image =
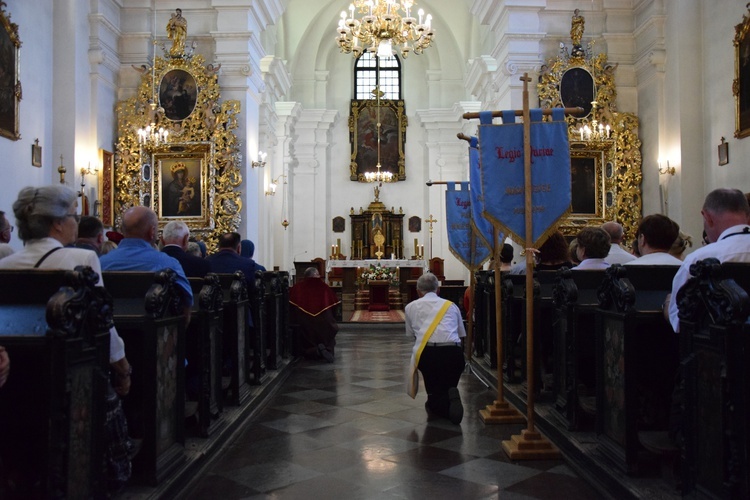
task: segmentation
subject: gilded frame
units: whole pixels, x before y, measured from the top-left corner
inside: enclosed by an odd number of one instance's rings
[[[209,230],[214,228],[213,211],[214,187],[211,181],[213,175],[212,161],[213,153],[210,143],[199,143],[157,151],[152,154],[153,178],[151,185],[151,193],[152,207],[159,217],[160,228],[170,221],[179,220],[196,229]],[[185,174],[179,174],[184,170]]]
[[[572,165],[581,161],[593,162],[595,170],[594,188],[596,207],[594,212],[582,211],[573,211],[561,221],[559,228],[564,235],[574,237],[583,227],[599,225],[607,221],[617,221],[623,225],[626,241],[634,238],[642,213],[641,183],[642,179],[642,159],[640,150],[641,142],[638,136],[638,118],[635,114],[617,111],[615,75],[617,65],[608,62],[606,53],[593,54],[591,41],[583,47],[574,43],[572,49],[561,43],[558,55],[541,67],[537,88],[540,108],[562,107],[570,102],[568,98],[563,103],[562,81],[567,72],[579,68],[587,72],[593,79],[594,99],[596,103],[585,116],[578,117],[570,115],[566,117],[570,146]],[[599,124],[611,126],[606,137],[582,139],[581,128],[585,126],[597,131]]]
[[[114,218],[114,193],[113,189],[114,181],[114,153],[100,149],[100,170],[101,174],[98,177],[98,191],[101,199],[100,218],[103,225],[110,227],[114,227],[115,223]]]
[[[22,87],[19,79],[20,69],[20,51],[21,43],[18,33],[18,25],[11,22],[10,15],[5,10],[6,3],[0,0],[0,23],[2,27],[0,31],[0,76],[0,86],[3,90],[0,94],[0,135],[15,141],[21,138],[19,130],[19,104],[22,97]]]
[[[240,102],[236,100],[222,100],[218,79],[220,64],[206,64],[203,56],[193,52],[197,45],[194,41],[190,48],[175,51],[162,46],[163,58],[155,54],[151,64],[133,65],[133,69],[141,75],[136,95],[117,104],[118,137],[115,144],[114,177],[113,181],[114,201],[113,215],[115,223],[119,223],[123,212],[130,207],[139,205],[151,207],[159,214],[165,212],[160,204],[164,197],[160,189],[171,180],[171,172],[163,170],[174,165],[170,161],[183,159],[195,168],[200,163],[200,174],[194,174],[200,184],[200,214],[173,214],[160,218],[160,226],[171,220],[181,220],[186,223],[195,237],[204,241],[210,250],[216,250],[220,234],[238,230],[241,224],[243,187],[242,167],[246,165],[241,153],[242,147],[235,132],[239,127]],[[171,120],[158,101],[166,77],[172,70],[174,75],[191,76],[189,88],[180,89],[192,94],[192,78],[195,82],[195,105],[176,115],[182,120]],[[155,122],[169,132],[166,144],[140,143],[137,130]]]
[[[572,197],[571,212],[567,217],[561,228],[562,232],[573,237],[583,227],[594,225],[599,225],[609,220],[616,220],[615,205],[616,196],[614,143],[610,141],[572,141],[570,145],[571,169],[571,193]]]
[[[736,127],[734,136],[737,138],[743,138],[750,135],[750,35],[750,15],[745,14],[741,23],[735,26],[735,35],[733,43],[735,50],[735,77],[733,81],[733,93],[735,100],[735,119]]]
[[[369,99],[365,100],[352,100],[349,121],[350,140],[351,146],[350,169],[350,180],[354,181],[365,182],[364,172],[375,171],[378,157],[377,150],[377,116],[379,111],[381,127],[380,156],[381,172],[391,172],[394,176],[394,180],[402,181],[406,179],[405,168],[405,155],[406,129],[408,122],[405,112],[403,100]]]

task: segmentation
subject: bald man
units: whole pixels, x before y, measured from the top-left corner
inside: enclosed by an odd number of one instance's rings
[[[181,265],[176,259],[164,253],[158,251],[155,246],[158,234],[158,219],[154,211],[146,207],[139,206],[128,209],[123,215],[122,224],[122,232],[124,237],[116,248],[100,258],[102,271],[157,271],[167,268],[173,269],[177,274],[177,285],[182,290],[184,298],[183,303],[185,308],[184,312],[188,319],[193,301],[192,290]]]
[[[636,257],[624,249],[623,249],[621,245],[624,235],[624,230],[622,225],[613,221],[602,224],[601,228],[609,234],[611,242],[611,246],[608,254],[603,260],[608,264],[624,264],[635,259]]]

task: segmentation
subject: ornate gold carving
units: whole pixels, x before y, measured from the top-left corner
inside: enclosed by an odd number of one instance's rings
[[[560,228],[564,235],[573,236],[583,227],[598,225],[610,220],[616,220],[624,226],[626,241],[634,238],[642,211],[641,187],[642,173],[641,143],[638,137],[638,119],[635,114],[617,112],[616,101],[617,93],[614,76],[617,65],[607,62],[607,54],[592,55],[593,41],[589,41],[584,48],[581,44],[585,20],[576,9],[571,23],[572,51],[561,42],[558,56],[542,66],[537,89],[541,108],[563,107],[563,79],[567,71],[577,68],[580,76],[590,75],[593,82],[593,95],[596,106],[589,106],[585,117],[566,116],[568,127],[572,158],[594,158],[596,166],[596,209],[594,213],[573,213],[565,219]],[[594,122],[610,125],[610,138],[596,137],[590,140],[582,139],[580,129],[587,125],[591,128]],[[567,100],[577,96],[574,84],[569,86]],[[589,97],[583,93],[580,97]]]
[[[240,222],[242,176],[240,171],[241,155],[238,141],[234,131],[237,127],[237,116],[240,111],[240,102],[235,100],[222,101],[215,66],[206,64],[202,55],[193,55],[194,44],[185,52],[185,40],[174,39],[170,51],[162,47],[165,57],[154,56],[153,66],[141,72],[141,80],[135,96],[117,104],[118,136],[116,144],[114,187],[114,204],[115,222],[119,223],[123,211],[131,206],[142,205],[149,206],[160,213],[160,163],[170,158],[200,158],[201,168],[201,216],[183,218],[194,235],[204,240],[210,248],[215,248],[218,235],[227,232],[236,231]],[[195,103],[172,113],[164,110],[167,86],[174,83],[166,80],[167,75],[184,75],[181,70],[195,79],[196,89],[183,88],[183,94],[194,92]],[[137,130],[155,121],[169,132],[167,143],[156,146],[139,143]],[[155,97],[160,106],[150,106]],[[173,121],[169,116],[180,117]],[[168,222],[162,218],[160,224]]]

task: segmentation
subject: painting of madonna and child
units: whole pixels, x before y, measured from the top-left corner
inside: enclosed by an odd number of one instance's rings
[[[198,158],[163,159],[160,163],[160,182],[161,188],[159,214],[160,218],[192,218],[202,216],[202,199],[201,170],[202,160]]]

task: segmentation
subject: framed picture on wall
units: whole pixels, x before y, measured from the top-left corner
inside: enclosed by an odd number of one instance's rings
[[[750,36],[748,36],[750,31],[750,15],[747,14],[743,16],[743,22],[735,26],[735,35],[733,44],[735,49],[735,78],[733,82],[733,92],[735,99],[736,109],[735,118],[736,124],[735,137],[740,138],[747,137],[750,133]]]
[[[20,139],[19,126],[19,105],[22,95],[22,90],[19,78],[19,62],[21,41],[18,36],[18,26],[10,21],[10,15],[4,11],[5,2],[0,2],[0,90],[0,135],[15,140]]]
[[[405,114],[404,100],[368,99],[366,100],[352,100],[349,122],[351,148],[350,171],[350,180],[355,181],[365,182],[364,172],[376,172],[376,164],[380,163],[382,172],[389,172],[393,174],[395,180],[405,180],[405,154],[404,149],[406,128],[408,120]],[[380,123],[380,133],[378,138],[378,123]]]
[[[161,225],[173,220],[181,220],[194,229],[207,229],[212,227],[213,219],[211,215],[213,211],[212,185],[209,171],[211,167],[211,154],[209,146],[200,147],[196,146],[190,151],[167,151],[153,153],[154,177],[152,200]]]

